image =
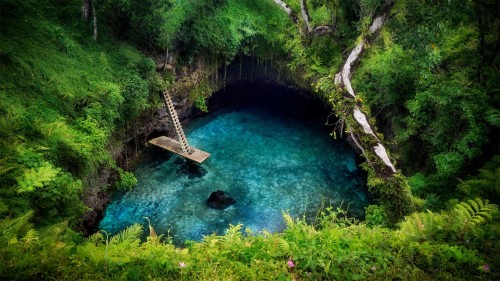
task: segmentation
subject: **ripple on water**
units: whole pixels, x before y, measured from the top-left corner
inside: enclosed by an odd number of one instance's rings
[[[241,223],[255,232],[264,229],[271,231],[281,231],[285,226],[281,212],[288,211],[294,218],[307,212],[313,215],[323,202],[330,202],[335,206],[350,203],[350,215],[361,217],[368,202],[365,187],[367,178],[357,167],[354,153],[345,142],[332,140],[325,132],[321,121],[311,120],[302,120],[266,109],[260,105],[250,105],[243,108],[235,108],[193,121],[186,131],[189,140],[192,145],[213,154],[208,160],[199,166],[191,164],[181,157],[173,156],[166,160],[143,162],[135,172],[139,184],[131,191],[118,195],[108,206],[99,227],[114,234],[134,223],[145,224],[144,217],[149,217],[157,233],[166,233],[169,229],[175,243],[179,244],[186,240],[197,240],[212,233],[223,234],[229,225]],[[206,207],[206,200],[212,191],[224,190],[238,202],[224,210],[217,210]]]

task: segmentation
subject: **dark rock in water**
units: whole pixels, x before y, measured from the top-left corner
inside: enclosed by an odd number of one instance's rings
[[[207,200],[207,205],[212,208],[219,209],[224,209],[237,202],[233,199],[233,198],[227,195],[224,191],[218,190],[216,191],[211,193],[210,197]]]
[[[207,174],[207,173],[206,169],[205,169],[198,164],[194,162],[179,158],[179,160],[174,161],[177,165],[177,170],[179,173],[187,175],[189,180],[190,179],[201,178]]]

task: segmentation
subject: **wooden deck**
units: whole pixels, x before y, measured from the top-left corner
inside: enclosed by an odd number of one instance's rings
[[[180,143],[176,140],[164,136],[160,136],[149,141],[149,143],[177,154],[194,161],[198,163],[201,163],[208,158],[210,154],[206,152],[193,147],[190,148],[195,152],[189,154],[182,151]]]

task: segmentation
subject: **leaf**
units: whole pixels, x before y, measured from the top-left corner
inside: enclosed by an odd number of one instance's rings
[[[473,200],[470,199],[466,202],[462,202],[456,205],[452,212],[453,222],[453,227],[459,229],[463,228],[466,224],[477,225],[481,224],[488,220],[492,220],[492,214],[498,211],[498,207],[494,204],[490,204],[488,200],[484,200],[484,201],[480,198],[476,198]]]
[[[26,248],[29,248],[34,245],[38,244],[39,240],[38,232],[34,229],[30,229],[26,234],[21,240],[23,242],[23,246]]]
[[[287,255],[291,254],[290,248],[290,244],[285,240],[283,239],[279,239],[278,242],[279,245],[278,246],[280,251]]]
[[[331,263],[331,259],[330,262],[329,260],[325,266],[324,271],[325,269],[325,273],[328,273],[330,269]]]
[[[0,224],[0,238],[7,239],[5,240],[9,240],[12,238],[16,238],[22,230],[29,226],[29,221],[33,216],[34,212],[31,210],[24,214],[14,219],[1,221]]]
[[[360,274],[354,274],[352,275],[351,276],[351,280],[360,280],[364,278],[364,276]]]
[[[133,224],[135,225],[130,226],[116,235],[111,238],[110,243],[111,244],[119,245],[122,244],[129,244],[127,245],[139,244],[140,240],[139,238],[143,231],[142,226],[138,224]]]
[[[486,112],[485,119],[492,125],[496,127],[500,127],[500,110],[498,109],[491,109]]]
[[[230,239],[231,240],[233,240],[237,238],[241,238],[242,233],[241,235],[242,224],[235,225],[231,225],[230,223],[230,227],[226,232],[226,237]]]
[[[294,226],[294,222],[293,219],[289,214],[284,212],[285,211],[282,211],[282,215],[285,221],[288,228],[292,228]]]
[[[46,162],[40,167],[36,168],[32,168],[26,171],[20,179],[18,179],[19,188],[18,191],[20,193],[27,192],[31,192],[38,188],[42,187],[46,185],[55,179],[58,175],[60,171],[60,168],[56,168],[51,164]]]

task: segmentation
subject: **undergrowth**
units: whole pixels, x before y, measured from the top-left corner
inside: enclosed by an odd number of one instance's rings
[[[498,224],[492,224],[493,220],[498,220],[498,207],[478,197],[455,205],[451,211],[415,213],[407,217],[397,228],[392,230],[378,226],[372,227],[349,218],[346,211],[329,207],[322,209],[314,224],[307,224],[304,219],[295,219],[286,214],[282,214],[288,228],[282,233],[271,233],[264,230],[255,234],[239,225],[231,226],[223,236],[210,235],[204,237],[202,242],[189,243],[184,249],[173,246],[170,237],[156,234],[152,225],[148,225],[146,241],[141,241],[140,237],[144,230],[142,225],[134,224],[116,235],[101,231],[85,239],[68,228],[64,222],[35,230],[28,223],[34,212],[28,212],[15,219],[0,221],[1,264],[0,277],[12,280],[23,280],[35,277],[46,279],[54,277],[60,280],[84,279],[103,280],[245,280],[385,280],[389,279],[412,280],[469,280],[474,279],[493,280],[498,277],[498,249],[491,245],[482,245],[486,237],[493,238],[498,232]]]

